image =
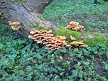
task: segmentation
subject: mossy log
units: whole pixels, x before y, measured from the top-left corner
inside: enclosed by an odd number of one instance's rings
[[[44,8],[52,2],[54,0],[29,0],[26,2],[21,2],[20,0],[16,2],[13,1],[15,0],[0,0],[0,12],[3,13],[4,18],[2,20],[0,17],[0,23],[7,24],[8,24],[8,21],[16,22],[20,22],[21,23],[21,27],[18,31],[25,36],[28,36],[30,31],[37,29],[35,28],[37,27],[52,28],[56,31],[58,30],[57,26],[55,26],[52,22],[48,21],[45,20],[42,15]]]

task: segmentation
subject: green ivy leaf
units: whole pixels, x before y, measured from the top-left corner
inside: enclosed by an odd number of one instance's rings
[[[78,71],[77,70],[73,70],[72,75],[75,77],[77,77]]]

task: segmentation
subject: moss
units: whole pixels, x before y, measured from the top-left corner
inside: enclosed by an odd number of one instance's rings
[[[33,22],[31,22],[29,23],[33,25]]]
[[[41,27],[37,27],[36,30],[40,30],[45,29],[44,27],[40,26]]]
[[[36,30],[53,30],[50,28],[45,28],[41,26],[39,27],[37,27]]]
[[[14,0],[14,2],[17,2],[17,0]]]
[[[62,27],[58,27],[59,29],[59,30],[55,32],[54,36],[65,36],[68,42],[72,42],[71,41],[70,37],[71,35],[76,38],[77,41],[81,40],[81,32],[78,32],[67,29]]]
[[[97,36],[96,38],[85,38],[83,39],[84,43],[88,45],[93,47],[97,45],[98,44],[103,44],[107,46],[108,46],[108,39],[101,35],[101,33],[97,32],[92,32],[94,33],[89,32],[89,33],[86,34],[91,34]]]
[[[41,19],[42,20],[44,19],[40,16],[37,16],[37,18]]]
[[[33,27],[31,25],[27,25],[31,28]]]
[[[28,10],[32,12],[34,11],[32,10]]]
[[[76,41],[83,40],[85,45],[86,43],[88,46],[92,46],[93,47],[97,45],[98,44],[103,44],[107,46],[108,46],[108,38],[107,40],[104,36],[100,35],[102,34],[97,32],[91,33],[93,32],[86,32],[88,33],[84,32],[87,34],[91,34],[97,36],[96,38],[85,38],[81,39],[81,32],[71,31],[73,30],[66,29],[62,27],[58,27],[59,29],[59,30],[55,32],[54,36],[59,36],[59,35],[67,37],[66,38],[66,39],[68,42],[69,44],[71,42],[70,35],[71,35],[76,38]]]
[[[14,2],[19,2],[17,1],[26,2],[29,0],[14,0]]]
[[[47,21],[49,21],[49,19],[45,17],[43,18]]]
[[[88,46],[92,46],[93,47],[97,45],[98,44],[103,44],[107,46],[108,46],[108,39],[107,39],[102,36],[99,36],[95,38],[85,38],[83,39],[84,43],[88,45]]]
[[[39,26],[40,23],[39,22],[35,22],[37,27],[38,26]]]
[[[29,0],[19,0],[22,2],[27,2]]]

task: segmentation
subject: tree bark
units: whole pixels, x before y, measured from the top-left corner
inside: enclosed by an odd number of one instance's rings
[[[36,22],[40,23],[39,24],[39,26],[41,26],[45,28],[54,28],[52,29],[56,31],[58,30],[57,26],[56,26],[52,23],[50,21],[46,21],[43,17],[42,14],[45,7],[50,4],[53,0],[28,0],[27,2],[23,2],[17,1],[19,2],[13,2],[13,0],[0,0],[0,12],[2,12],[4,17],[3,19],[0,19],[0,23],[5,23],[5,24],[9,22],[7,21],[19,22],[21,23],[21,27],[18,31],[24,35],[24,36],[28,36],[31,30],[32,31],[37,29],[33,27],[32,28],[28,25],[36,25]]]

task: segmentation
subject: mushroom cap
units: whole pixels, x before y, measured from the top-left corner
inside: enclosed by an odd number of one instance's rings
[[[74,44],[75,47],[78,47],[80,45],[78,44]]]
[[[35,31],[30,31],[30,34],[35,34],[37,32]]]
[[[20,23],[18,22],[12,22],[12,25],[20,25]]]
[[[61,39],[66,39],[66,37],[64,36],[56,36],[59,37]]]
[[[41,34],[34,34],[34,36],[39,36]]]
[[[84,44],[82,40],[81,41],[80,39],[79,44]]]
[[[88,47],[88,45],[79,45],[82,47]]]
[[[76,31],[78,30],[79,30],[79,29],[78,25],[77,27],[71,29]]]
[[[58,42],[54,43],[57,45],[55,46],[60,45],[62,44]]]
[[[38,40],[37,43],[42,43],[42,40]]]
[[[70,36],[71,40],[76,40],[76,38],[74,37],[71,36],[73,35]]]
[[[80,28],[84,28],[84,26],[82,25],[77,26]]]
[[[11,24],[12,26],[12,21],[8,21],[10,26]]]
[[[32,38],[34,36],[30,35],[29,34],[28,38]]]
[[[15,27],[16,26],[12,26],[10,27],[14,30],[18,30],[21,26]]]
[[[70,44],[66,44],[66,47],[70,47],[71,45]]]
[[[4,18],[3,14],[4,13],[0,12],[0,18]]]
[[[78,26],[79,23],[74,21],[72,21],[71,20],[70,25],[74,26]]]
[[[64,43],[67,42],[63,39],[59,39],[58,42]]]
[[[53,36],[53,34],[47,34],[47,36]]]
[[[70,43],[71,45],[78,44],[80,43],[76,41],[74,41]]]
[[[45,32],[48,33],[48,34],[53,32],[51,31],[53,30],[50,30]]]
[[[2,12],[0,12],[0,15],[2,15]]]

